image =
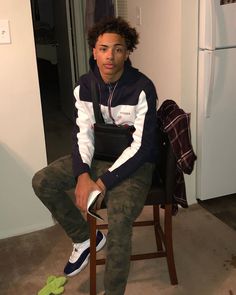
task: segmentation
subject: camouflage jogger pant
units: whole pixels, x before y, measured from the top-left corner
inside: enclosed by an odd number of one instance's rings
[[[128,276],[130,263],[132,228],[132,224],[142,211],[145,202],[146,196],[151,184],[153,168],[152,164],[146,163],[133,174],[118,185],[106,193],[105,200],[107,207],[108,225],[106,262],[104,280],[104,284],[106,295],[120,295],[124,294]],[[72,199],[68,196],[67,191],[75,188],[76,184],[72,169],[72,160],[71,156],[66,156],[57,160],[35,174],[32,182],[35,193],[44,204],[50,211],[54,217],[63,228],[72,241],[79,244],[89,238],[89,228],[87,222],[74,204]],[[91,167],[91,176],[94,180],[111,166],[110,162],[93,160]]]

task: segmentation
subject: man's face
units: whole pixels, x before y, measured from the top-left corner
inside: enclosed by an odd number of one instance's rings
[[[99,70],[103,79],[106,83],[117,81],[123,73],[124,63],[126,59],[127,59],[129,55],[129,51],[127,50],[124,38],[119,35],[115,33],[105,33],[99,36],[94,49],[93,50],[93,54],[95,59],[96,59]]]

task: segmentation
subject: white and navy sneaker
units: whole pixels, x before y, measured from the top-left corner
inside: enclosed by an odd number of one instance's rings
[[[73,276],[77,274],[87,266],[90,254],[90,241],[89,239],[81,243],[73,243],[73,250],[68,262],[65,267],[64,270],[65,275],[69,276]],[[96,239],[96,251],[97,251],[101,250],[104,246],[106,242],[106,238],[104,234],[102,232],[98,231],[97,230]]]

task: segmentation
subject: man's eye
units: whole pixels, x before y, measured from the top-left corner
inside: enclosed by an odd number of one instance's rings
[[[101,52],[105,52],[106,50],[106,48],[102,47],[99,49]]]
[[[116,51],[120,53],[124,52],[123,51],[123,48],[118,48],[120,47],[116,48]]]

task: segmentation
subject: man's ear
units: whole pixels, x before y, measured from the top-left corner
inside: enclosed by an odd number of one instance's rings
[[[128,50],[127,49],[126,54],[125,60],[127,61],[128,57],[129,59],[130,51]]]
[[[96,50],[97,49],[93,48],[93,55],[95,61],[96,59]]]

